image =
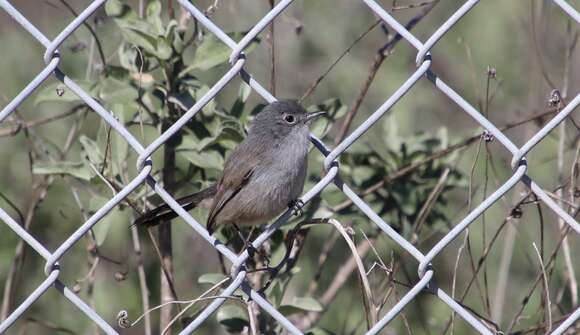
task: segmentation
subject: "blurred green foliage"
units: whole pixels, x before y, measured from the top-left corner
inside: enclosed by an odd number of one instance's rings
[[[458,109],[422,81],[395,106],[391,114],[340,156],[340,176],[375,212],[403,236],[427,251],[466,211],[466,197],[476,204],[483,197],[481,184],[471,195],[466,192],[473,180],[489,182],[490,192],[511,174],[508,157],[494,142],[477,154],[476,148],[425,161],[465,136],[482,133]],[[166,1],[150,0],[140,18],[137,1],[111,0],[90,20],[106,53],[105,62],[97,57],[91,37],[80,28],[63,47],[63,71],[104,106],[145,145],[150,144],[210,90],[210,86],[228,70],[229,48],[193,21],[169,17]],[[79,110],[71,117],[21,131],[0,141],[1,194],[15,203],[0,202],[13,217],[35,213],[29,230],[52,251],[136,175],[136,156],[125,140],[85,106],[82,101],[60,82],[48,81],[22,107],[9,126],[59,111]],[[541,110],[542,72],[534,66],[532,42],[501,32],[514,31],[527,36],[529,9],[526,3],[489,1],[475,7],[434,49],[434,70],[477,107],[490,106],[490,119],[499,124],[522,114],[514,109],[530,99],[528,115]],[[138,211],[159,200],[149,187],[143,186],[96,224],[85,242],[80,242],[62,259],[62,279],[112,325],[119,310],[127,310],[132,321],[143,312],[138,274],[138,264],[129,227]],[[217,179],[228,154],[245,135],[245,129],[264,104],[245,82],[236,79],[152,156],[155,178],[163,180],[165,150],[175,151],[175,184],[172,188],[175,197],[207,187]],[[319,278],[313,278],[321,266],[317,258],[332,235],[329,225],[312,225],[297,264],[288,264],[271,279],[271,272],[264,272],[260,285],[271,280],[264,296],[284,315],[299,319],[309,312],[325,313],[309,334],[360,334],[365,327],[361,296],[356,276],[352,274],[329,307],[318,300],[350,255],[339,237]],[[278,19],[276,34],[279,96],[297,97],[374,19],[365,6],[331,1],[306,1]],[[272,267],[280,263],[287,251],[287,235],[300,221],[331,217],[354,229],[353,238],[360,244],[369,235],[377,252],[364,257],[367,268],[380,261],[396,263],[391,272],[374,270],[369,274],[376,296],[387,295],[394,282],[414,284],[416,265],[397,245],[378,233],[376,226],[332,184],[305,208],[305,214],[276,232],[264,248]],[[315,122],[311,131],[329,145],[336,140],[337,131],[368,72],[369,63],[386,40],[385,32],[378,27],[357,45],[322,82],[305,104],[308,110],[327,110],[328,116]],[[225,278],[213,249],[177,220],[174,226],[175,282],[181,300],[193,299]],[[415,70],[413,49],[402,42],[379,72],[350,130],[354,128]],[[18,238],[0,223],[0,281],[6,284],[11,268],[21,266],[12,308],[25,298],[44,277],[42,259],[30,254],[21,265],[13,261]],[[385,332],[406,333],[408,324],[415,334],[439,334],[451,312],[433,297],[420,295]],[[8,100],[42,67],[29,57],[43,53],[26,41],[6,50],[0,60],[1,69],[12,78],[1,86]],[[91,322],[55,292],[49,291],[25,316],[51,322],[77,333],[91,333]],[[266,2],[222,3],[212,18],[237,42],[267,9]],[[508,289],[505,310],[513,314],[526,289],[519,282],[532,283],[538,267],[530,258],[528,243],[538,235],[534,225],[523,233],[514,257],[513,291]],[[229,300],[199,331],[204,334],[239,333],[250,324],[245,303]],[[553,77],[561,75],[561,51],[567,37],[565,16],[547,9],[546,50],[546,63],[555,68]],[[262,83],[269,81],[269,41],[266,31],[244,51],[249,55],[246,68]],[[147,233],[140,230],[143,264],[153,306],[159,304],[159,260]],[[415,30],[424,41],[463,2],[440,2]],[[450,289],[460,240],[435,260],[439,284]],[[60,17],[48,20],[49,14],[35,14],[43,31],[58,32],[70,18],[63,7],[53,4]],[[9,16],[2,16],[0,26],[9,32],[0,34],[0,45],[16,45],[20,36]],[[323,157],[313,148],[306,190],[320,180]],[[556,142],[549,138],[529,158],[553,163]],[[10,331],[26,329],[31,333],[57,332],[50,325],[22,319]],[[487,212],[488,234],[495,232],[506,213],[498,203]],[[485,66],[497,67],[500,79],[492,83],[493,102],[485,102]],[[262,333],[282,334],[282,327],[262,312],[259,321]],[[465,303],[487,317],[479,285]],[[425,218],[419,216],[431,194],[446,173],[448,177]],[[557,178],[541,168],[530,173],[552,187]],[[485,226],[471,241],[474,254],[481,255]],[[422,9],[391,10],[402,23]],[[499,251],[488,258],[490,277],[497,274]],[[186,312],[182,322],[190,321],[204,306],[200,302]],[[403,284],[382,310],[383,314],[407,289]],[[335,17],[355,10],[363,12],[340,23]],[[221,241],[236,240],[233,231],[218,231]],[[471,334],[470,327],[457,321],[456,334]],[[196,208],[191,214],[203,224],[207,212]],[[461,289],[470,278],[468,271],[458,271]],[[543,318],[535,314],[520,324],[529,327]],[[531,295],[530,310],[541,305],[541,295]],[[143,334],[143,322],[122,333]],[[266,261],[258,254],[248,264],[249,268]],[[47,191],[45,201],[31,202],[45,187]],[[392,180],[402,169],[417,164],[417,168]],[[553,285],[564,286],[563,275],[555,275]],[[567,147],[566,166],[571,165],[573,150]],[[64,149],[68,132],[73,133],[69,151]],[[579,87],[577,78],[570,80],[570,93]],[[468,270],[475,256],[458,264]],[[538,218],[529,214],[523,217],[535,225]],[[570,296],[560,304],[570,311]],[[318,290],[308,291],[312,281],[318,282]],[[232,249],[242,248],[241,242],[232,241]],[[18,68],[24,62],[34,64],[27,69]],[[425,220],[421,231],[417,230],[418,220]],[[262,228],[245,234],[256,237]],[[378,188],[366,195],[365,191],[379,184]],[[398,1],[402,7],[415,2]],[[243,302],[248,297],[237,291]]]

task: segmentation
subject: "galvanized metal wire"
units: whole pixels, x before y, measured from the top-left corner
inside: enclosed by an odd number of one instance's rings
[[[416,259],[420,281],[366,333],[377,334],[391,321],[421,292],[430,291],[481,334],[493,334],[492,330],[453,299],[433,281],[434,269],[430,262],[493,204],[521,181],[576,232],[580,234],[580,224],[557,204],[542,188],[527,175],[528,167],[525,156],[580,104],[580,94],[575,96],[559,113],[521,147],[517,146],[491,122],[431,70],[432,58],[430,51],[445,34],[480,1],[468,0],[423,43],[419,40],[376,2],[372,0],[362,0],[372,12],[403,37],[416,50],[417,69],[379,108],[338,145],[332,149],[311,134],[311,140],[320,153],[325,156],[324,167],[326,173],[319,182],[300,198],[306,204],[332,182],[373,222],[388,236]],[[400,235],[365,203],[352,189],[339,178],[340,165],[336,159],[364,134],[382,117],[422,78],[429,81],[478,123],[513,155],[513,175],[475,208],[429,250],[422,252]],[[231,49],[230,70],[178,120],[146,148],[97,101],[59,69],[61,58],[57,48],[107,0],[95,0],[71,22],[51,41],[7,0],[0,0],[0,7],[5,11],[46,49],[44,56],[45,68],[0,111],[1,123],[49,77],[53,76],[62,82],[125,139],[138,156],[138,173],[132,180],[53,251],[48,250],[0,207],[0,219],[45,260],[46,279],[0,324],[0,333],[4,332],[50,288],[54,288],[107,334],[117,334],[116,330],[59,279],[60,267],[58,262],[84,235],[127,196],[145,182],[198,234],[233,263],[232,282],[220,293],[221,297],[230,295],[239,288],[249,295],[262,309],[276,320],[291,334],[303,334],[300,330],[257,292],[247,280],[244,265],[249,256],[247,250],[239,256],[208,233],[205,227],[184,210],[151,174],[152,166],[151,155],[188,122],[234,78],[238,75],[268,102],[277,100],[244,69],[246,58],[243,52],[253,39],[294,1],[282,0],[268,13],[238,42],[233,40],[188,0],[177,0],[195,19]],[[225,302],[225,298],[215,298],[180,334],[191,334]],[[289,209],[251,243],[258,249],[292,214]],[[580,318],[580,308],[572,312],[551,334],[562,334]],[[552,0],[559,7],[580,25],[580,13],[564,0]]]

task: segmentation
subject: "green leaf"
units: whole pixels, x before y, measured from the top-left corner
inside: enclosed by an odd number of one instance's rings
[[[218,322],[224,326],[228,332],[240,332],[249,325],[248,316],[246,310],[236,305],[227,305],[220,308],[217,314],[217,318]]]
[[[204,35],[204,38],[197,50],[192,63],[179,74],[180,77],[191,71],[197,70],[206,71],[216,66],[227,62],[232,51],[227,45],[222,42],[219,38],[212,34]],[[250,43],[244,52],[247,54],[253,50],[260,41],[256,39]],[[241,39],[244,35],[244,33],[229,33],[228,35],[235,40]]]
[[[83,153],[86,158],[97,167],[101,165],[104,159],[97,142],[90,138],[82,134],[79,139],[79,140],[83,149]]]
[[[252,90],[251,86],[246,83],[247,82],[242,81],[242,82],[240,85],[238,96],[242,99],[240,100],[245,103],[247,100]]]
[[[227,277],[221,273],[208,273],[201,275],[198,279],[198,283],[201,284],[208,284],[215,285]]]
[[[284,315],[286,316],[290,315],[304,311],[321,312],[324,308],[318,301],[313,298],[309,297],[294,297],[291,303],[280,306],[278,310]]]
[[[162,60],[168,60],[171,56],[173,51],[169,42],[162,36],[161,36],[157,38],[155,51],[151,53]]]
[[[138,90],[134,87],[130,85],[128,81],[120,81],[112,78],[108,78],[102,83],[99,95],[100,99],[104,101],[109,104],[118,103],[128,103],[133,101],[138,98]]]
[[[128,69],[124,67],[113,65],[107,65],[107,74],[111,77],[117,80],[122,81],[126,81],[130,78],[129,77],[130,74]]]
[[[112,4],[110,9],[107,13],[114,18],[115,23],[121,28],[121,32],[126,40],[130,43],[134,44],[142,48],[150,54],[160,59],[165,60],[169,59],[172,52],[171,48],[163,35],[164,32],[160,18],[155,18],[156,13],[160,10],[160,5],[155,1],[148,6],[147,11],[152,16],[148,16],[148,20],[142,20],[128,5],[122,4],[122,9],[118,9],[119,3]]]
[[[34,104],[37,105],[43,102],[65,102],[82,101],[82,99],[80,98],[65,85],[60,82],[55,82],[42,88],[37,95]],[[96,87],[96,84],[81,80],[75,80],[76,85],[77,84],[90,95],[93,95]]]
[[[35,162],[32,170],[34,174],[43,174],[52,175],[50,174],[69,175],[81,179],[89,181],[93,176],[93,172],[82,162],[59,161],[61,162]]]
[[[129,145],[126,139],[122,136],[116,131],[112,129],[111,140],[111,145],[112,161],[114,168],[114,172],[116,175],[120,175],[124,166],[125,166],[128,153]],[[131,105],[119,104],[118,103],[113,105],[112,110],[113,113],[121,124],[124,124],[125,117],[126,113],[135,105]]]
[[[283,298],[288,279],[286,275],[284,278],[275,278],[268,291],[268,298],[272,303],[274,306],[279,307]]]
[[[140,72],[140,66],[138,66],[137,61],[140,62],[140,58],[137,53],[137,49],[129,43],[123,43],[119,49],[119,61],[122,67],[131,71],[132,72]]]
[[[329,120],[325,117],[320,117],[319,119],[314,121],[314,122],[310,127],[311,132],[319,138],[323,137],[327,134],[330,129],[330,124]]]
[[[307,108],[307,111],[311,112],[322,111],[326,111],[328,115],[328,118],[335,120],[340,118],[346,114],[348,107],[341,102],[339,98],[330,98],[317,105],[312,105]]]
[[[217,144],[227,149],[232,149],[235,145],[243,140],[242,129],[240,124],[235,120],[226,120],[219,125],[212,134],[212,136],[204,137],[202,139],[198,139],[193,133],[184,134],[181,142],[177,149],[179,151],[195,150],[193,151],[201,152],[214,145]]]
[[[161,20],[161,11],[162,7],[160,1],[156,0],[150,0],[147,6],[146,11],[146,18],[149,23],[156,29],[158,34],[163,34],[163,24]]]
[[[91,228],[96,239],[97,246],[101,246],[105,241],[109,231],[112,224],[120,224],[130,222],[129,214],[127,210],[120,210],[118,206],[116,206]],[[90,199],[89,206],[89,213],[92,215],[97,211],[109,201],[109,199],[101,196],[95,196]]]
[[[310,329],[304,334],[307,335],[333,335],[336,334],[330,331],[319,327],[315,327],[315,328]]]
[[[184,111],[188,111],[195,103],[196,102],[192,95],[190,94],[189,90],[184,91],[178,92],[173,94],[168,97],[168,101],[172,103],[176,104]]]
[[[123,13],[124,7],[124,5],[118,0],[110,0],[106,2],[105,7],[105,11],[107,15],[112,17],[119,16]]]
[[[184,51],[184,42],[181,34],[178,28],[178,24],[176,20],[171,20],[166,28],[165,37],[168,43],[172,45],[176,52],[180,54]]]
[[[211,99],[202,109],[203,114],[208,116],[215,112],[216,108],[216,104],[215,99]],[[195,95],[196,101],[200,101],[203,97],[210,89],[207,85],[203,85],[201,88],[195,91]]]
[[[374,175],[375,169],[374,167],[366,166],[362,165],[360,166],[356,166],[353,168],[352,175],[353,180],[357,185],[361,185],[362,184]]]
[[[95,144],[99,149],[100,156],[103,157],[105,150],[108,150],[107,157],[107,167],[108,171],[112,171],[113,175],[121,175],[125,167],[126,169],[126,161],[128,154],[129,143],[117,132],[113,129],[102,119],[97,135],[97,140]],[[123,124],[127,114],[130,114],[131,111],[137,111],[138,106],[134,104],[114,104],[112,108],[112,113],[119,122]],[[98,164],[100,165],[103,161],[102,157]],[[106,143],[108,139],[110,143]]]
[[[218,170],[223,170],[224,160],[220,153],[216,151],[212,150],[206,150],[201,152],[191,151],[179,151],[178,153],[181,155],[195,166],[204,169],[210,168]]]

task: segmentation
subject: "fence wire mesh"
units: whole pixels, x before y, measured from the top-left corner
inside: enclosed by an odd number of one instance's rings
[[[564,108],[521,147],[517,146],[475,108],[431,70],[432,59],[430,51],[449,30],[480,1],[476,0],[467,1],[424,42],[420,41],[376,2],[372,0],[362,0],[369,8],[417,50],[416,62],[417,69],[380,107],[333,150],[311,134],[311,141],[322,155],[326,156],[324,163],[325,176],[300,198],[305,204],[333,182],[359,209],[387,235],[413,256],[418,262],[419,282],[365,334],[378,334],[408,304],[423,291],[430,291],[481,334],[494,334],[486,325],[434,283],[434,269],[430,262],[462,232],[466,229],[483,213],[519,182],[523,183],[575,232],[580,234],[580,224],[554,201],[543,188],[528,176],[528,167],[525,156],[580,104],[580,94],[576,95]],[[421,79],[427,79],[480,125],[513,155],[512,163],[513,175],[457,224],[427,252],[421,251],[400,235],[368,206],[339,176],[340,167],[337,158],[373,126],[383,116]],[[191,334],[216,311],[235,290],[240,289],[292,334],[303,334],[300,330],[257,292],[247,280],[244,265],[249,256],[247,250],[238,255],[208,233],[204,226],[187,213],[150,173],[152,169],[151,155],[188,122],[234,78],[238,75],[269,103],[277,99],[243,69],[247,59],[242,51],[294,0],[282,0],[269,12],[237,43],[187,0],[177,0],[194,18],[232,50],[230,58],[231,68],[221,79],[178,120],[151,144],[145,147],[95,99],[59,69],[61,58],[57,48],[86,21],[106,0],[95,0],[71,22],[51,41],[7,0],[0,0],[0,6],[47,50],[43,56],[46,67],[0,111],[0,123],[4,120],[48,78],[53,75],[77,95],[127,141],[130,146],[138,155],[138,174],[122,189],[52,252],[28,232],[0,207],[0,217],[17,235],[46,260],[45,273],[47,277],[0,325],[0,333],[4,332],[48,290],[53,287],[107,334],[118,334],[116,330],[59,279],[60,267],[58,262],[85,234],[126,197],[143,183],[148,183],[154,190],[192,229],[233,263],[232,283],[184,328],[180,334]],[[257,249],[293,214],[289,209],[251,243]],[[569,315],[551,334],[564,334],[580,317],[580,307]],[[564,0],[552,1],[580,25],[580,13]]]

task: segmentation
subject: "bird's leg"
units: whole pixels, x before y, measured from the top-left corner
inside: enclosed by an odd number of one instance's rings
[[[301,224],[289,231],[285,239],[285,243],[286,251],[285,255],[278,265],[274,267],[270,267],[268,263],[266,269],[269,273],[269,277],[267,281],[264,286],[260,289],[258,291],[259,294],[264,295],[264,292],[269,288],[273,281],[280,272],[284,266],[288,266],[288,262],[291,261],[292,251],[294,245],[297,240],[297,233],[301,228]]]
[[[300,216],[303,214],[303,209],[302,209],[304,206],[305,205],[303,201],[299,199],[295,199],[297,200],[293,200],[289,203],[288,207],[293,210],[293,215]]]
[[[241,232],[241,230],[238,225],[234,224],[233,225],[234,227],[244,245],[244,248],[248,250],[248,255],[253,258],[254,255],[257,250],[254,247],[243,235]]]
[[[253,251],[257,251],[260,256],[263,260],[264,258],[264,265],[268,268],[270,264],[270,260],[265,249],[263,248],[258,249],[260,250],[255,250],[255,248],[250,243],[250,247],[251,249],[252,247]],[[256,226],[253,226],[248,236],[248,239],[252,237],[253,234],[256,229]],[[250,256],[254,256],[252,255],[250,254]]]

